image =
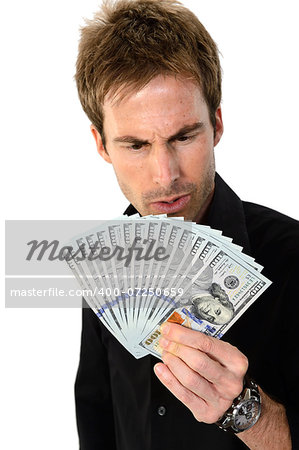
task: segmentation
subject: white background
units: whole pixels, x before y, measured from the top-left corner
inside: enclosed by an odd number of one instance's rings
[[[59,1],[16,0],[6,3],[2,11],[1,42],[1,155],[5,160],[2,166],[1,183],[3,219],[107,219],[119,215],[127,204],[117,185],[112,168],[101,160],[97,153],[89,128],[89,122],[81,109],[73,79],[79,33],[78,28],[83,22],[82,17],[91,17],[98,6],[97,0]],[[196,0],[185,2],[198,16],[216,41],[222,54],[223,80],[223,116],[225,128],[223,139],[216,149],[217,170],[242,199],[264,204],[299,219],[298,188],[298,110],[299,90],[297,4],[295,0],[278,1]],[[4,404],[0,447],[6,450],[65,450],[78,448],[73,397],[73,385],[78,363],[81,325],[81,311],[76,309],[3,309],[1,330],[2,360],[1,404]]]

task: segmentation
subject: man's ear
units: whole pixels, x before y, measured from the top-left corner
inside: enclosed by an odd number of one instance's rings
[[[106,150],[103,144],[102,138],[100,134],[93,124],[91,124],[90,128],[93,135],[95,139],[98,153],[100,154],[105,161],[111,164],[112,162],[107,151]]]
[[[221,107],[219,106],[216,111],[215,116],[216,124],[215,122],[215,127],[214,146],[215,146],[218,144],[222,136],[224,130],[222,118],[222,114]]]

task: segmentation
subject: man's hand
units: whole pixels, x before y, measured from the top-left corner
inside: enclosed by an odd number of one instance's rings
[[[159,342],[164,351],[162,355],[163,363],[156,364],[154,368],[157,376],[164,385],[183,403],[189,408],[197,420],[210,424],[216,422],[232,404],[234,399],[240,394],[243,388],[243,379],[248,367],[248,359],[237,348],[223,341],[172,323],[167,323],[161,327],[162,337]],[[262,412],[259,421],[251,428],[236,435],[250,448],[258,450],[291,450],[292,446],[289,426],[284,406],[274,401],[259,388],[262,399]]]
[[[239,350],[228,343],[176,324],[168,323],[161,326],[162,336],[159,343],[163,350],[162,359],[164,363],[155,364],[155,373],[162,383],[183,403],[189,408],[197,420],[210,424],[216,422],[232,404],[234,399],[240,394],[243,388],[243,379],[248,367],[248,359]]]

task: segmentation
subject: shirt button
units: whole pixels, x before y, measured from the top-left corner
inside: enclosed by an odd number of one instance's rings
[[[163,406],[159,406],[158,411],[157,409],[158,415],[163,416],[166,414],[166,408]]]

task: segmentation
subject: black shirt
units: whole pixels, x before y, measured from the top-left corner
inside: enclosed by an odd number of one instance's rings
[[[83,323],[80,362],[75,387],[77,421],[81,450],[133,450],[236,449],[248,448],[238,437],[222,431],[215,425],[209,425],[196,421],[191,412],[162,385],[153,372],[153,366],[158,361],[153,355],[137,360],[109,333],[86,303],[83,309]],[[244,252],[253,256],[264,268],[263,272],[273,283],[226,333],[223,339],[238,347],[249,359],[249,373],[268,395],[285,405],[291,431],[293,449],[299,449],[299,342],[297,332],[299,328],[299,296],[297,275],[299,279],[299,222],[270,209],[252,203],[242,202],[216,173],[214,196],[209,210],[207,222],[213,228],[221,229],[225,235],[233,238],[234,242],[244,247]],[[131,204],[125,213],[132,214],[137,211]]]

